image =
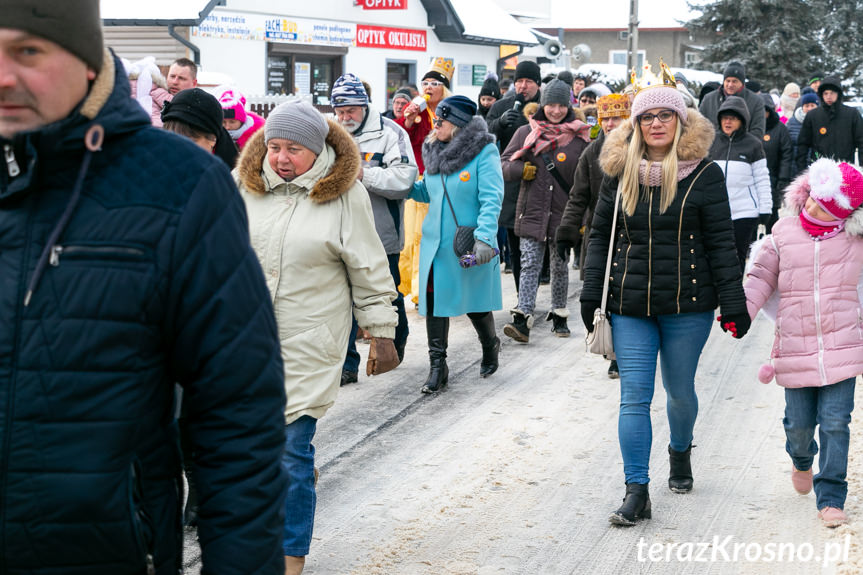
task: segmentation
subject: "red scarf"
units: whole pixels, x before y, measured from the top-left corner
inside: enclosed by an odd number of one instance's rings
[[[576,119],[569,122],[563,122],[555,124],[545,120],[535,120],[531,118],[529,122],[531,129],[522,148],[512,155],[511,160],[519,159],[529,151],[533,152],[534,156],[539,156],[544,153],[553,151],[559,147],[564,147],[568,144],[577,136],[588,142],[590,141],[590,126]]]

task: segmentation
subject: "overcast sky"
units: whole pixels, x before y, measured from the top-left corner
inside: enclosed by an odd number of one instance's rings
[[[496,0],[501,7],[513,13],[543,18],[534,22],[524,22],[532,27],[557,27],[583,29],[610,28],[626,28],[628,25],[630,1],[626,0],[556,0]],[[671,28],[680,26],[677,20],[688,20],[693,16],[689,11],[686,0],[639,0],[639,27],[644,28]]]

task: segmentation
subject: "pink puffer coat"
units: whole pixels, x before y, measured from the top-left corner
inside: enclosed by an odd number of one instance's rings
[[[780,296],[776,320],[775,339],[771,355],[778,385],[791,388],[826,386],[863,373],[863,312],[858,287],[863,269],[863,230],[859,223],[862,214],[859,209],[848,221],[845,230],[832,238],[816,241],[802,227],[797,216],[782,218],[774,225],[771,236],[764,239],[758,251],[751,256],[754,262],[744,284],[749,313],[752,318],[778,288]],[[785,196],[786,204],[798,214],[808,197],[808,182],[805,175],[793,181]]]

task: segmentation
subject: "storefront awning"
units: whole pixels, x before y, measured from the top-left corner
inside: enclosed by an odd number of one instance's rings
[[[101,17],[105,26],[197,26],[207,17],[214,7],[225,4],[225,0],[149,0],[145,2],[135,2],[128,0],[100,0]]]
[[[492,0],[421,0],[428,15],[429,25],[434,26],[434,32],[441,41],[446,42],[493,45],[497,46],[503,44],[530,46],[537,45],[538,41],[528,27],[522,24],[495,4]]]

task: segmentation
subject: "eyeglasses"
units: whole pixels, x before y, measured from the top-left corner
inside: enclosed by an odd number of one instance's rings
[[[444,86],[443,82],[437,81],[422,81],[421,84],[422,87],[435,87]]]
[[[438,117],[433,120],[433,125],[436,127],[440,127],[443,121],[443,118],[439,117]]]
[[[648,126],[652,124],[657,117],[661,123],[669,123],[675,116],[675,112],[671,110],[663,110],[656,114],[646,113],[639,116],[639,123],[643,126]]]

